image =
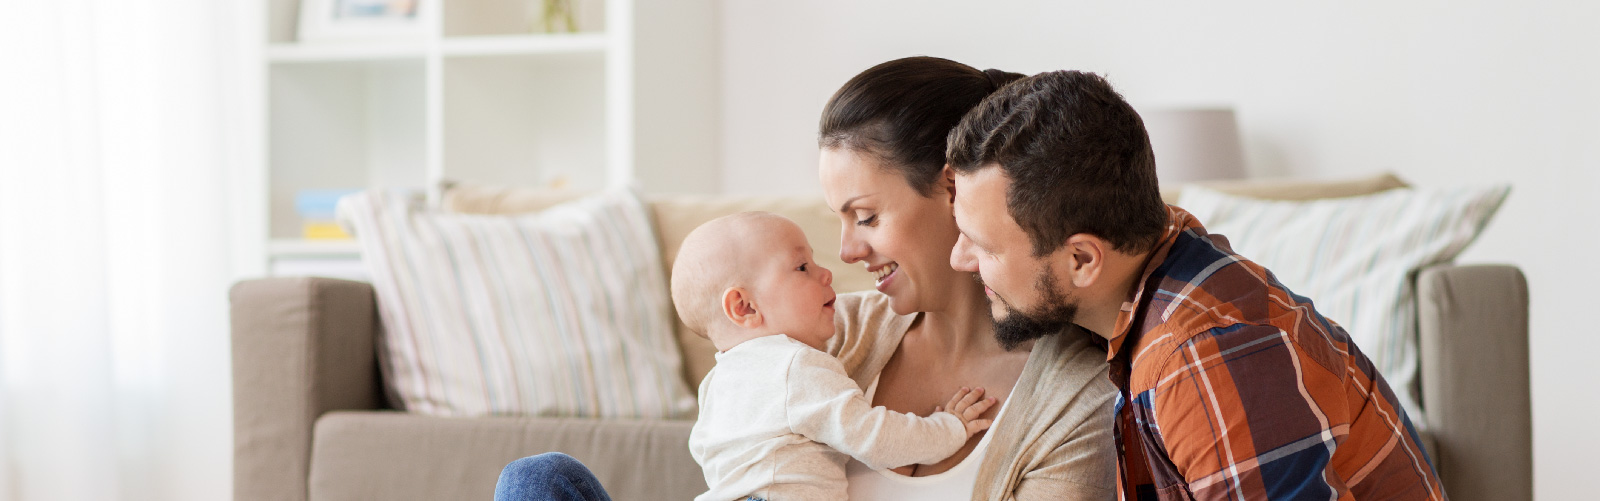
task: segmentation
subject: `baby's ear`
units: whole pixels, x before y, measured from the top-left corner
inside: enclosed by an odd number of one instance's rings
[[[731,287],[722,292],[722,309],[726,318],[738,326],[746,328],[757,328],[762,325],[763,320],[747,290],[740,287]]]

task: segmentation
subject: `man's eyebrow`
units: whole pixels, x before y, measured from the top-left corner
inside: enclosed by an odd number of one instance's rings
[[[975,237],[961,226],[958,223],[956,226],[959,234],[965,237],[975,245],[988,251],[989,247]],[[952,219],[958,219],[953,212]]]
[[[851,210],[851,207],[854,202],[862,198],[872,195],[873,194],[869,193],[855,196],[845,201],[836,212],[847,212]]]
[[[975,245],[983,249],[987,250],[989,247],[979,240],[980,239],[975,238],[969,233],[963,230],[958,227],[958,231],[961,235],[965,237]]]

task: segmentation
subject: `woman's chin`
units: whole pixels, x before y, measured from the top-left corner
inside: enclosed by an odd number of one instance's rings
[[[901,291],[884,292],[889,296],[890,307],[893,312],[898,315],[906,315],[923,311],[920,307],[920,302],[910,297],[911,294]]]

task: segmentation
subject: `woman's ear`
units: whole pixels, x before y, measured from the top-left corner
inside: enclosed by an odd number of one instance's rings
[[[953,204],[955,196],[954,170],[947,164],[942,169],[939,179],[939,187],[943,189],[947,197],[947,202]]]
[[[764,321],[761,314],[756,308],[753,299],[747,291],[739,287],[730,287],[722,293],[722,307],[725,317],[736,325],[746,328],[759,328]]]

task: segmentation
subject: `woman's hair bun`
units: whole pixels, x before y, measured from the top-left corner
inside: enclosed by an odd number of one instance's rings
[[[993,89],[997,90],[1009,83],[1015,81],[1024,77],[1025,75],[1019,73],[1009,72],[992,68],[983,70],[983,74],[987,77]]]

